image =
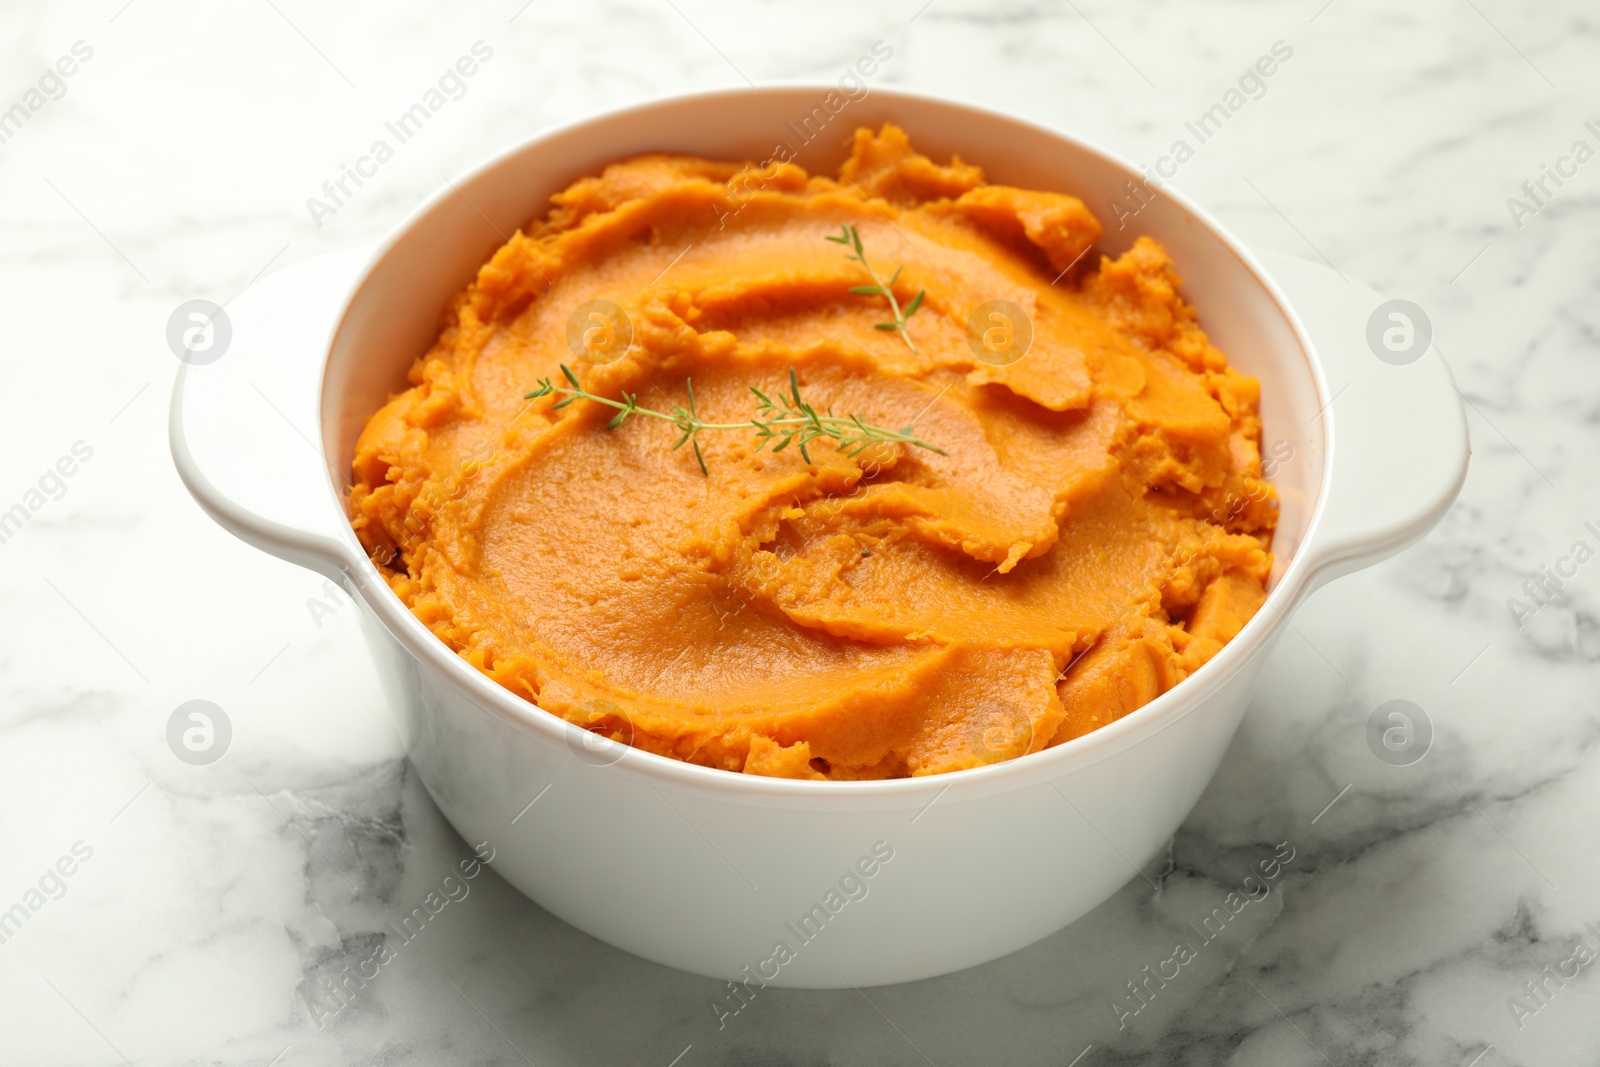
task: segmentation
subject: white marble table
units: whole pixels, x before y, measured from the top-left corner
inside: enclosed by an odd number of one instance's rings
[[[0,262],[6,381],[0,512],[22,503],[29,520],[0,545],[0,910],[0,1062],[8,1064],[1052,1064],[1578,1065],[1600,1061],[1600,974],[1579,962],[1600,947],[1599,565],[1583,565],[1540,607],[1523,588],[1542,569],[1572,571],[1574,542],[1600,548],[1595,450],[1600,452],[1600,162],[1562,162],[1578,139],[1600,149],[1600,46],[1591,4],[1464,0],[1171,4],[921,2],[718,5],[705,0],[557,4],[341,5],[106,0],[0,8],[0,108],[24,105],[0,144]],[[202,516],[176,479],[165,448],[166,400],[176,365],[163,336],[182,300],[228,300],[265,270],[380,235],[443,179],[494,148],[554,122],[679,88],[805,77],[832,79],[877,39],[894,48],[881,79],[1002,105],[1152,163],[1277,40],[1294,55],[1183,168],[1175,181],[1249,241],[1317,260],[1426,307],[1468,403],[1476,454],[1462,498],[1435,534],[1402,556],[1318,593],[1276,652],[1222,771],[1165,856],[1082,922],[1006,959],[947,978],[860,993],[770,991],[720,1032],[709,1004],[722,985],[642,962],[578,934],[488,874],[409,942],[391,928],[465,852],[398,754],[347,600],[317,579],[238,544]],[[1295,851],[1283,877],[1120,1030],[1113,1000],[1282,841]],[[478,40],[493,50],[463,91],[332,213],[306,204]],[[1385,765],[1367,747],[1368,715],[1395,697],[1424,707],[1437,733],[1428,757],[1408,768]],[[226,758],[205,767],[176,760],[163,735],[174,708],[195,698],[224,707],[234,732]],[[379,976],[330,1010],[328,984],[385,938],[400,950]],[[1526,193],[1552,167],[1570,175]],[[1517,623],[1511,598],[1540,609]]]

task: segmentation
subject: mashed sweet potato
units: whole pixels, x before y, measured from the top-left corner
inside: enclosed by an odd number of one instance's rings
[[[500,248],[445,311],[438,341],[410,370],[411,386],[372,416],[355,449],[351,521],[401,599],[450,647],[501,685],[575,724],[653,752],[734,772],[835,780],[931,774],[985,764],[1062,743],[1121,717],[1185,679],[1231,639],[1262,604],[1277,502],[1261,471],[1257,381],[1235,372],[1201,330],[1162,247],[1144,238],[1117,259],[1088,255],[1102,230],[1088,208],[1072,196],[987,184],[978,166],[921,157],[896,127],[860,131],[837,179],[809,175],[791,163],[745,164],[658,154],[626,160],[555,195],[552,209]],[[608,430],[614,411],[590,400],[523,397],[567,363],[590,393],[664,411],[688,403],[687,380],[704,421],[737,424],[756,414],[750,388],[784,390],[792,367],[810,403],[881,427],[906,428],[943,451],[881,442],[852,457],[825,440],[775,453],[747,429],[701,434],[705,471],[672,425],[639,416]],[[632,346],[612,363],[577,360],[568,343],[568,319],[581,303],[612,300],[631,320]],[[1032,346],[1015,362],[976,359],[968,317],[988,300],[1012,301],[1031,324]],[[856,225],[867,256],[905,307],[926,291],[903,336],[874,326],[890,317],[884,297],[850,290],[871,280],[829,236]]]

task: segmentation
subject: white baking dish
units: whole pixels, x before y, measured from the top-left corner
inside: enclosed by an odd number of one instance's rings
[[[491,252],[570,181],[637,152],[661,150],[765,160],[778,140],[795,141],[783,124],[821,104],[828,85],[715,92],[652,103],[573,124],[514,147],[445,187],[378,246],[306,261],[268,277],[231,304],[232,346],[212,364],[181,368],[171,404],[171,445],[180,476],[215,520],[248,543],[337,580],[356,601],[412,761],[439,807],[469,843],[489,842],[498,872],[545,908],[598,938],[649,959],[706,975],[789,986],[867,986],[937,975],[1009,953],[1077,919],[1111,894],[1174,833],[1212,776],[1242,716],[1264,657],[1297,605],[1320,583],[1400,550],[1436,524],[1463,481],[1469,451],[1463,414],[1447,369],[1434,351],[1398,367],[1368,351],[1367,320],[1382,298],[1318,265],[1268,256],[1272,271],[1182,196],[1166,191],[1116,231],[1107,205],[1139,171],[1096,147],[1007,115],[882,88],[847,105],[826,134],[799,149],[798,163],[831,174],[850,127],[896,121],[935,159],[958,151],[995,181],[1078,194],[1109,224],[1102,248],[1114,254],[1149,233],[1172,253],[1205,329],[1238,369],[1261,378],[1265,451],[1289,456],[1273,473],[1283,501],[1268,605],[1196,675],[1122,720],[1061,746],[996,766],[919,779],[851,783],[774,780],[693,766],[599,740],[498,687],[441,644],[389,590],[346,523],[343,496],[355,436],[434,338],[440,309]]]

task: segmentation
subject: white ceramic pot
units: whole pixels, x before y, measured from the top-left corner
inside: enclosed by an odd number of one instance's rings
[[[414,766],[441,810],[469,843],[489,842],[498,872],[543,907],[597,938],[651,960],[718,978],[801,987],[871,986],[942,974],[1013,952],[1079,918],[1113,893],[1172,836],[1211,778],[1242,716],[1264,657],[1296,606],[1320,583],[1400,550],[1436,524],[1463,482],[1469,448],[1461,406],[1446,367],[1431,349],[1402,366],[1377,358],[1367,345],[1368,321],[1382,298],[1320,266],[1275,256],[1263,263],[1181,195],[1164,191],[1117,231],[1108,203],[1139,170],[1073,137],[989,110],[883,88],[849,104],[813,142],[802,146],[786,123],[821,106],[829,85],[725,91],[666,100],[575,123],[513,147],[443,189],[378,246],[306,261],[268,277],[231,304],[232,345],[215,363],[181,368],[171,404],[171,446],[179,472],[200,504],[223,526],[252,545],[335,579],[355,598]],[[1289,456],[1273,474],[1283,500],[1269,601],[1240,634],[1194,676],[1122,720],[1060,746],[999,765],[928,778],[848,783],[777,780],[692,766],[597,739],[496,686],[439,642],[389,590],[346,522],[343,497],[356,435],[434,338],[440,309],[494,249],[568,183],[620,158],[655,149],[761,161],[786,141],[809,170],[832,173],[852,126],[899,123],[923,152],[981,163],[992,181],[1078,194],[1109,224],[1102,247],[1113,255],[1150,233],[1172,254],[1204,327],[1237,368],[1261,379],[1266,453]]]

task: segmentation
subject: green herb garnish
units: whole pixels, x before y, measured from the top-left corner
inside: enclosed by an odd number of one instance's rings
[[[699,418],[691,378],[685,383],[689,406],[676,405],[670,413],[639,407],[636,394],[622,392],[622,401],[599,396],[585,389],[574,372],[564,363],[559,367],[569,385],[556,385],[552,379],[540,379],[537,388],[523,397],[530,400],[559,393],[563,398],[550,406],[552,411],[583,399],[614,408],[618,412],[605,424],[608,431],[620,427],[631,414],[671,422],[682,434],[671,447],[675,450],[690,442],[703,473],[709,473],[697,437],[705,430],[753,430],[759,438],[758,452],[772,441],[774,454],[794,444],[807,463],[811,462],[807,445],[818,438],[832,439],[846,456],[854,457],[878,442],[904,443],[945,455],[944,450],[915,436],[910,425],[896,432],[866,423],[858,415],[834,416],[830,408],[821,414],[802,398],[795,370],[790,368],[787,392],[779,388],[776,401],[757,387],[749,387],[758,401],[758,418],[738,423],[707,423]]]
[[[881,295],[887,300],[894,319],[890,322],[876,323],[875,327],[880,330],[898,332],[912,352],[918,351],[906,329],[907,320],[920,308],[926,294],[925,289],[919,291],[903,312],[891,288],[900,275],[903,265],[896,267],[892,275],[886,281],[880,277],[865,257],[862,242],[855,224],[841,224],[841,234],[837,236],[827,236],[826,240],[844,245],[854,251],[846,258],[861,263],[875,284],[854,286],[849,289],[851,293],[863,295]]]

